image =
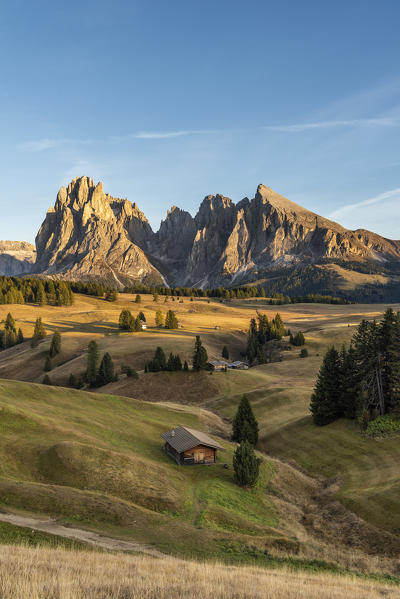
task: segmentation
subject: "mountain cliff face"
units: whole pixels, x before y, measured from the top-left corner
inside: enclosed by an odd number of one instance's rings
[[[0,275],[9,276],[17,276],[27,274],[31,272],[32,266],[35,261],[36,257],[35,247],[27,242],[9,241],[0,241]]]
[[[327,259],[379,263],[400,261],[400,242],[389,240],[365,230],[351,231],[288,200],[264,185],[259,185],[254,199],[245,198],[237,204],[230,199],[221,195],[205,197],[195,217],[176,207],[171,208],[157,233],[153,232],[146,218],[136,204],[105,194],[101,182],[96,185],[87,176],[73,179],[67,188],[60,188],[54,208],[49,210],[36,239],[37,259],[33,270],[38,273],[61,276],[72,279],[102,278],[121,287],[139,281],[152,284],[166,282],[171,285],[211,287],[222,285],[243,284],[257,278],[260,273],[277,266],[289,266],[317,263]]]
[[[150,263],[148,259],[137,243],[145,243],[148,236],[153,235],[147,220],[137,207],[126,200],[112,197],[104,193],[102,183],[96,185],[87,177],[73,179],[67,188],[62,187],[58,193],[54,208],[50,208],[36,238],[37,258],[33,271],[47,275],[57,275],[69,279],[89,280],[95,278],[102,279],[121,287],[140,280],[156,284],[162,282],[162,276]]]

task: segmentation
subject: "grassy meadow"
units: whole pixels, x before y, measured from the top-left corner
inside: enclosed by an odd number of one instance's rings
[[[27,339],[31,335],[36,317],[40,315],[50,336],[33,350],[28,342],[0,353],[0,452],[0,509],[10,512],[50,516],[68,525],[98,531],[113,538],[131,539],[180,557],[269,566],[278,563],[283,567],[294,560],[306,567],[318,560],[323,571],[332,563],[351,571],[399,574],[400,486],[400,439],[366,440],[352,421],[339,421],[320,429],[312,424],[308,409],[310,396],[323,354],[328,346],[348,341],[362,318],[379,318],[386,305],[324,305],[302,304],[271,307],[262,300],[209,301],[205,299],[164,302],[143,294],[141,304],[134,303],[135,296],[121,294],[115,303],[77,294],[73,307],[59,307],[23,305],[0,306],[0,322],[10,310]],[[231,359],[240,359],[244,350],[249,319],[259,310],[273,316],[279,311],[287,328],[305,333],[309,358],[299,359],[299,347],[283,352],[283,361],[240,371],[213,373],[174,372],[143,373],[144,366],[159,345],[191,362],[195,336],[199,333],[211,359],[220,358],[223,345],[228,345]],[[232,462],[233,444],[229,443],[230,422],[242,393],[247,392],[260,425],[260,448],[264,459],[259,485],[250,492],[233,484]],[[163,454],[161,432],[179,424],[199,428],[219,437],[225,448],[216,465],[181,469]],[[66,388],[70,373],[78,375],[85,371],[87,345],[92,338],[97,341],[101,352],[109,351],[118,370],[125,363],[139,371],[139,379],[123,377],[93,393]],[[120,332],[117,323],[121,308],[145,312],[148,329],[139,333]],[[62,350],[48,375],[56,387],[40,386],[51,334],[56,328],[62,333]],[[172,331],[155,328],[155,311],[174,309],[182,328]],[[11,543],[18,533],[3,533],[0,526],[0,540]]]

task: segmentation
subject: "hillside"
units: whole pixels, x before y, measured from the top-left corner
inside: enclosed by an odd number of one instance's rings
[[[302,304],[278,307],[287,327],[305,332],[310,358],[299,360],[297,349],[283,353],[283,361],[240,372],[216,373],[140,373],[138,380],[124,377],[94,393],[3,380],[0,395],[4,457],[1,472],[0,492],[5,510],[20,509],[50,515],[69,523],[100,530],[105,534],[157,546],[160,550],[187,556],[207,556],[212,545],[212,558],[246,561],[249,551],[263,564],[265,548],[273,556],[291,553],[308,560],[322,557],[349,567],[397,572],[398,563],[392,561],[399,553],[400,512],[397,500],[399,440],[365,441],[354,424],[340,421],[319,429],[311,424],[308,408],[310,394],[323,351],[329,343],[339,344],[350,337],[359,320],[380,315],[385,306],[343,306]],[[70,372],[78,373],[85,368],[87,341],[97,339],[101,351],[110,351],[117,365],[129,364],[140,370],[158,344],[190,360],[195,334],[200,333],[211,357],[219,357],[222,346],[228,344],[232,357],[240,357],[250,317],[260,308],[272,315],[277,311],[257,300],[173,302],[165,307],[146,295],[137,308],[132,296],[121,295],[116,303],[78,295],[73,307],[15,305],[10,308],[26,335],[30,335],[36,315],[40,314],[49,332],[57,328],[62,331],[62,351],[50,373],[53,382],[66,386]],[[260,447],[266,455],[261,486],[250,496],[232,484],[232,470],[222,468],[223,463],[231,463],[232,445],[224,441],[225,451],[216,467],[181,469],[168,460],[161,451],[160,433],[179,422],[228,438],[229,423],[243,391],[249,395],[260,423]],[[33,351],[27,343],[0,353],[0,376],[38,382],[42,381],[44,357],[51,339],[46,339]],[[119,333],[116,325],[120,309],[125,306],[134,312],[140,308],[146,315],[150,328],[140,333]],[[173,331],[152,328],[156,308],[174,307],[184,328]],[[10,306],[0,306],[0,318],[4,318]],[[379,560],[383,552],[389,559]]]

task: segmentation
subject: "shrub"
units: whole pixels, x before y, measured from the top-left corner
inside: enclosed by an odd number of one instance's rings
[[[306,348],[302,348],[304,349],[301,349],[300,354],[299,353],[300,357],[300,358],[304,358],[308,357],[309,353],[308,355],[308,350]]]
[[[366,436],[371,437],[381,437],[395,434],[400,432],[400,420],[396,419],[390,415],[381,415],[376,418],[368,423],[365,432]]]

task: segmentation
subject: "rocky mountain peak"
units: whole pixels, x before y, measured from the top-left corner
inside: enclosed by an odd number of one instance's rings
[[[400,242],[388,240],[367,231],[350,231],[333,222],[310,211],[280,195],[266,185],[259,184],[253,199],[244,198],[237,205],[228,197],[219,194],[205,196],[195,217],[174,205],[168,212],[157,233],[153,232],[146,217],[137,204],[105,193],[101,182],[95,184],[90,177],[76,177],[68,186],[60,188],[54,207],[47,214],[36,240],[37,252],[35,272],[80,279],[101,278],[120,286],[138,281],[159,283],[166,280],[170,285],[209,286],[243,284],[253,280],[260,273],[276,267],[323,261],[327,259],[380,262],[400,260]]]

